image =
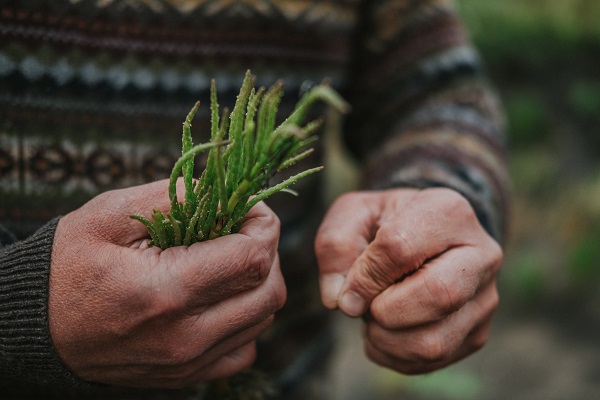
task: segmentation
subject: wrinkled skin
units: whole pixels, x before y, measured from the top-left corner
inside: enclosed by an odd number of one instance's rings
[[[168,212],[167,181],[106,192],[61,219],[56,230],[50,270],[49,321],[52,341],[61,359],[77,376],[85,380],[109,384],[136,387],[180,388],[203,381],[230,376],[249,367],[255,359],[255,340],[273,321],[274,313],[283,306],[286,296],[285,285],[280,271],[277,253],[279,222],[274,213],[261,202],[250,211],[239,233],[186,247],[181,246],[164,250],[148,246],[146,227],[128,217],[135,212],[147,216],[155,206]]]
[[[315,244],[320,271],[320,285],[323,304],[330,309],[339,309],[350,317],[364,316],[364,345],[367,356],[377,364],[407,374],[417,374],[435,370],[460,360],[483,346],[488,339],[492,315],[498,304],[496,276],[502,261],[502,251],[499,245],[480,225],[472,208],[466,199],[453,190],[436,188],[423,190],[407,189],[349,193],[339,198],[330,208],[319,230]]]

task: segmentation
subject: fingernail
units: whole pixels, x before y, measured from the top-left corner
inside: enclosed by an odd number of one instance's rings
[[[349,316],[354,317],[361,316],[364,312],[366,307],[366,303],[363,298],[356,293],[352,291],[348,291],[344,293],[339,301],[339,308],[345,313]]]
[[[320,277],[320,282],[323,304],[328,307],[333,308],[338,307],[337,303],[341,290],[345,280],[345,276],[337,273],[331,274],[325,274]]]

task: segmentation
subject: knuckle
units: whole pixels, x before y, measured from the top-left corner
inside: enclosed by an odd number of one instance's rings
[[[315,249],[317,257],[321,258],[327,255],[332,252],[338,252],[343,251],[344,248],[348,246],[348,241],[346,237],[336,230],[335,232],[329,231],[325,232],[321,229],[317,234],[315,241]]]
[[[268,297],[269,299],[266,306],[267,307],[266,311],[270,314],[280,310],[284,305],[287,299],[287,291],[285,285],[281,284],[276,284],[270,289]]]
[[[273,226],[274,230],[279,231],[281,224],[280,220],[275,212],[272,211],[268,214],[270,217],[269,221],[271,226]]]
[[[251,282],[253,282],[257,285],[263,282],[269,274],[273,260],[273,255],[270,249],[265,245],[258,243],[252,243],[247,246],[247,248],[245,252],[246,256],[245,264],[246,272]]]
[[[489,303],[488,308],[489,306],[489,312],[491,313],[495,311],[498,308],[500,300],[498,291],[494,285],[492,292],[490,296]]]
[[[376,239],[380,249],[379,253],[386,256],[389,265],[400,264],[404,264],[416,267],[420,265],[422,261],[419,259],[418,254],[412,239],[407,231],[385,226],[378,231]]]
[[[454,286],[451,282],[447,282],[441,279],[435,274],[430,274],[426,281],[426,286],[429,298],[428,301],[434,314],[437,318],[441,318],[458,310],[464,303],[460,294],[460,290]]]
[[[232,357],[235,361],[237,365],[236,366],[237,372],[245,370],[251,367],[254,363],[257,357],[256,348],[253,344],[252,346],[247,346],[241,351],[236,353]]]
[[[155,291],[152,296],[148,296],[147,305],[148,314],[152,318],[158,318],[172,315],[181,311],[184,307],[184,302],[182,298],[171,292],[162,290],[160,291]]]
[[[166,343],[162,346],[160,352],[160,359],[162,364],[166,366],[176,367],[181,366],[193,360],[196,355],[191,349],[191,347],[187,345],[187,341],[179,341],[173,340],[168,343]]]
[[[114,212],[118,213],[122,211],[127,209],[130,204],[136,200],[130,195],[128,195],[128,191],[124,190],[115,189],[104,192],[95,197],[92,201],[97,203],[92,205],[99,209],[103,209],[110,212]]]
[[[455,190],[447,188],[433,188],[428,193],[441,201],[439,206],[442,211],[460,218],[464,218],[475,217],[472,206],[465,197]]]
[[[472,351],[477,351],[481,349],[485,346],[488,341],[490,333],[489,329],[480,329],[479,331],[472,335],[471,340],[471,347]]]
[[[397,324],[394,317],[401,309],[401,307],[397,307],[396,304],[387,301],[383,302],[377,302],[373,301],[369,310],[371,315],[378,325],[387,330],[393,330],[398,328]]]
[[[444,339],[438,335],[429,333],[429,334],[424,335],[419,338],[415,349],[415,357],[417,362],[432,363],[440,362],[446,359],[449,353]]]
[[[287,296],[285,285],[277,283],[273,284],[268,283],[257,289],[259,295],[256,300],[245,305],[243,313],[239,316],[239,320],[244,322],[246,324],[252,325],[264,321],[272,320],[274,314],[284,306]]]
[[[504,254],[501,246],[495,240],[491,239],[489,249],[487,252],[492,266],[494,266],[496,270],[500,267],[503,262]]]
[[[106,206],[111,203],[116,202],[119,198],[119,196],[114,196],[114,191],[112,190],[108,190],[110,191],[105,191],[97,195],[88,202],[88,204],[95,206]]]
[[[165,277],[159,274],[148,274],[146,280],[136,282],[134,286],[129,289],[129,301],[138,305],[139,310],[133,310],[138,312],[145,317],[146,320],[154,320],[171,316],[182,311],[186,306],[186,299],[184,296],[184,291],[173,290],[172,287],[164,284]]]
[[[272,235],[267,235],[264,237],[270,241],[278,241],[278,236],[280,229],[281,223],[277,215],[270,209],[267,211],[261,219],[267,229],[268,232],[272,233]]]

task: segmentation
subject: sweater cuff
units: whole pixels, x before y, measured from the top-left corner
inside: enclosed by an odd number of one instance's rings
[[[508,178],[502,174],[503,168],[496,168],[493,173],[489,170],[481,168],[475,163],[465,162],[463,155],[458,151],[445,148],[420,148],[411,146],[411,148],[398,151],[392,151],[388,148],[370,159],[360,185],[363,190],[380,190],[404,187],[421,189],[437,187],[443,187],[455,190],[465,197],[473,208],[481,225],[491,236],[501,244],[505,242],[508,207]]]
[[[53,240],[59,218],[55,218],[30,237],[0,250],[0,379],[13,386],[29,387],[33,386],[56,387],[74,387],[86,384],[77,378],[63,365],[53,347],[50,336],[48,321],[48,299],[49,277]]]

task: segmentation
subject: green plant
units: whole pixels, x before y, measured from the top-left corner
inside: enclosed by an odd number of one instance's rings
[[[343,112],[348,111],[348,105],[332,88],[325,84],[315,86],[302,97],[289,117],[276,127],[276,115],[283,93],[283,84],[279,81],[269,88],[254,89],[255,77],[247,71],[231,115],[225,108],[220,118],[215,80],[211,85],[211,142],[194,146],[191,134],[191,122],[199,107],[199,101],[195,104],[183,123],[182,146],[182,155],[173,167],[169,183],[170,212],[166,215],[160,210],[154,209],[150,220],[140,215],[131,216],[146,226],[151,237],[151,244],[164,249],[175,246],[186,245],[237,232],[246,214],[255,204],[280,191],[285,190],[299,180],[322,169],[322,167],[311,168],[291,177],[276,185],[269,188],[269,181],[276,172],[283,170],[305,158],[313,152],[312,146],[317,139],[316,132],[322,123],[321,119],[302,124],[310,108],[316,101],[323,101]],[[209,149],[206,167],[196,182],[193,176],[195,155]],[[184,201],[180,203],[176,191],[176,182],[182,174],[186,191]]]

